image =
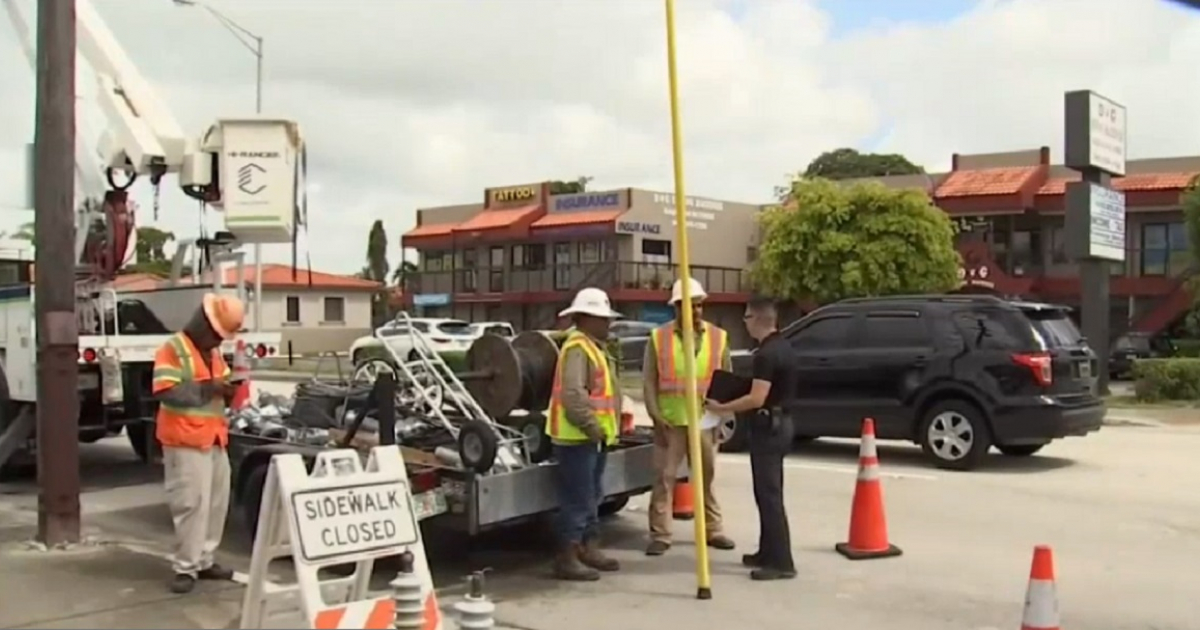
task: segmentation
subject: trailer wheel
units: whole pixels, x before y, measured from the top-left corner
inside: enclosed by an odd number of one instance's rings
[[[629,503],[629,497],[621,497],[600,504],[598,511],[599,517],[610,517],[615,515],[624,509]]]
[[[498,453],[498,439],[492,426],[485,422],[478,420],[473,420],[461,425],[458,439],[459,453],[465,467],[478,473],[486,473],[493,467]]]
[[[517,429],[525,440],[525,446],[530,463],[540,463],[549,459],[552,453],[553,443],[545,432],[546,419],[544,415],[538,414],[530,414],[530,415],[518,418],[511,424],[512,428]]]
[[[258,465],[249,472],[242,486],[242,494],[240,498],[240,505],[244,522],[251,542],[256,538],[263,494],[269,468],[269,459]]]

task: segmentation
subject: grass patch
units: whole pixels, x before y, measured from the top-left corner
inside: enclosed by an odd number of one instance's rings
[[[1151,402],[1144,402],[1139,400],[1136,396],[1126,395],[1110,395],[1105,397],[1105,402],[1109,407],[1122,408],[1163,409],[1176,409],[1191,408],[1200,405],[1197,401],[1177,400],[1166,400]]]

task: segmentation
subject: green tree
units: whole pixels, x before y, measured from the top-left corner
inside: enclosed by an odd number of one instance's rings
[[[871,181],[844,186],[825,179],[798,178],[789,186],[782,205],[761,213],[762,241],[751,274],[757,288],[779,298],[824,303],[851,297],[951,291],[958,283],[959,256],[954,246],[954,228],[947,214],[936,208],[922,191],[889,188]]]
[[[165,254],[165,246],[176,239],[174,233],[151,226],[137,227],[137,241],[135,247],[137,262],[127,267],[125,271],[137,273],[148,273],[163,276],[170,276],[172,261]]]
[[[387,236],[382,220],[377,220],[373,223],[369,233],[366,257],[367,257],[365,270],[368,274],[367,278],[382,283],[386,283],[388,278],[389,264],[387,256]]]
[[[549,187],[551,195],[572,194],[586,192],[588,184],[594,179],[589,176],[581,176],[575,179],[567,181],[561,180],[551,181]]]
[[[823,153],[809,163],[803,174],[806,178],[820,177],[832,180],[919,174],[925,172],[923,168],[914,164],[902,155],[891,154],[862,153],[852,148],[841,148]]]
[[[409,274],[416,273],[418,269],[416,264],[407,260],[402,260],[400,264],[393,270],[391,280],[393,285],[399,286],[403,286],[406,278]]]
[[[10,235],[5,235],[12,239],[26,240],[32,242],[34,239],[34,229],[35,223],[31,221],[20,225],[16,232]]]

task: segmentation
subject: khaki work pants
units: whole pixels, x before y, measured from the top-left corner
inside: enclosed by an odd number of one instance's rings
[[[224,448],[215,446],[207,450],[189,448],[163,447],[163,459],[166,495],[175,530],[175,543],[172,566],[175,573],[196,576],[198,572],[213,567],[214,555],[222,540],[230,499],[231,471],[228,456]]]
[[[681,426],[655,425],[654,454],[655,480],[651,493],[649,520],[651,540],[670,542],[673,519],[673,491],[680,465],[689,457],[687,428]],[[709,539],[722,532],[722,517],[720,508],[713,491],[715,448],[712,430],[701,431],[701,462],[707,533]]]

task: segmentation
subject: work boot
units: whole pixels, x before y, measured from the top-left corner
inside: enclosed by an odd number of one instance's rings
[[[795,578],[797,574],[795,570],[787,570],[765,567],[755,569],[750,572],[750,579],[754,581],[764,581],[787,580]]]
[[[580,545],[574,544],[559,552],[555,559],[554,566],[554,575],[556,579],[567,581],[599,581],[600,575],[598,571],[583,564],[580,559]]]
[[[736,546],[733,540],[722,534],[716,534],[709,537],[707,541],[707,545],[712,548],[720,550],[733,550]]]
[[[214,563],[213,565],[208,568],[198,572],[198,577],[200,580],[213,581],[232,581],[234,573],[233,570],[226,568]]]
[[[194,588],[197,579],[192,576],[187,574],[175,574],[169,584],[169,588],[171,592],[178,594],[186,594],[191,592]]]
[[[760,553],[757,552],[752,554],[744,554],[742,557],[742,565],[751,568],[760,568],[764,566],[764,562]]]
[[[653,540],[648,545],[645,551],[646,556],[663,556],[670,548],[672,543],[660,540]]]
[[[581,546],[579,553],[579,558],[583,565],[602,572],[611,572],[618,571],[620,567],[620,563],[614,558],[609,557],[601,551],[598,544],[595,539],[590,539]]]

